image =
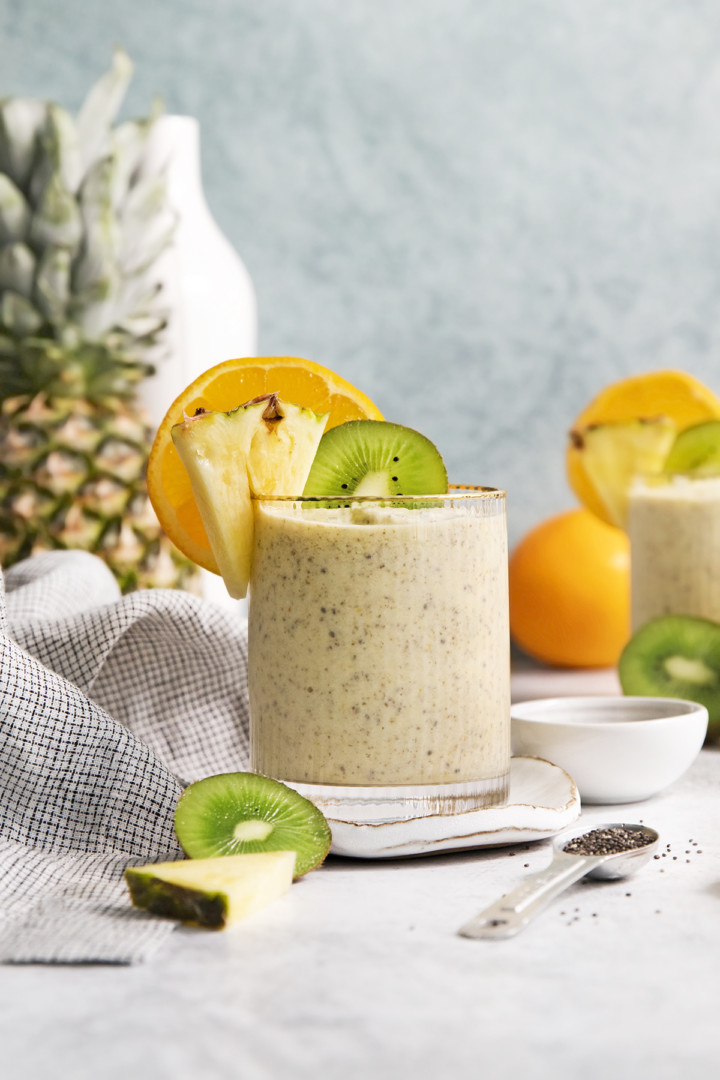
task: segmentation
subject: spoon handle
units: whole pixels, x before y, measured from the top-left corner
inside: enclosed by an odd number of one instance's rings
[[[458,932],[461,936],[472,938],[507,938],[519,932],[556,896],[571,884],[589,872],[603,858],[578,856],[558,852],[547,868],[529,876],[516,888],[499,899],[463,925]]]

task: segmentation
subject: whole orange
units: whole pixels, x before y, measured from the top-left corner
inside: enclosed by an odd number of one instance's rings
[[[624,532],[603,522],[587,509],[577,509],[552,517],[530,531],[512,552],[509,569],[511,635],[516,644],[532,657],[551,665],[565,667],[602,667],[615,665],[629,636],[629,542]]]

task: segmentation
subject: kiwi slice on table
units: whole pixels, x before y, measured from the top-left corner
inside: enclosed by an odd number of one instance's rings
[[[697,702],[707,707],[710,719],[708,734],[713,738],[720,733],[720,624],[700,617],[680,615],[667,615],[652,619],[635,632],[623,650],[618,663],[618,674],[623,692],[629,695],[679,698]]]
[[[720,421],[714,420],[693,425],[681,432],[675,440],[665,461],[663,471],[668,474],[677,474],[696,477],[704,477],[720,476]]]
[[[181,846],[190,858],[197,859],[246,853],[290,850],[296,852],[295,878],[300,877],[320,864],[328,853],[331,841],[331,830],[322,813],[311,802],[280,782],[260,774],[247,772],[236,772],[212,776],[191,784],[180,797],[175,814],[175,830]]]
[[[386,421],[355,420],[333,427],[322,436],[303,493],[304,497],[325,497],[374,496],[380,498],[446,493],[448,489],[447,471],[440,453],[431,441],[415,430]]]

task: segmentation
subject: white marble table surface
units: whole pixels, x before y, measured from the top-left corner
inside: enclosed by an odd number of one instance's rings
[[[629,807],[589,807],[582,812],[586,821],[642,820],[658,829],[671,851],[625,882],[575,884],[518,937],[504,941],[470,941],[456,936],[459,924],[550,859],[550,843],[416,859],[372,862],[335,858],[292,888],[287,897],[224,935],[180,928],[146,966],[0,967],[0,1076],[15,1080],[77,1080],[195,1078],[370,1080],[442,1080],[456,1076],[564,1080],[706,1078],[717,1075],[720,1047],[720,751],[705,749],[686,776],[663,795]],[[612,673],[564,677],[526,670],[515,674],[515,697],[614,691]]]

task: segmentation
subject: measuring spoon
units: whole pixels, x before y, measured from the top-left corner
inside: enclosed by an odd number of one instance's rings
[[[553,840],[554,859],[546,869],[528,876],[520,885],[464,924],[458,932],[461,936],[471,938],[507,938],[519,932],[556,896],[571,884],[587,875],[596,879],[610,880],[623,878],[633,873],[646,863],[656,851],[660,838],[656,831],[644,825],[614,823],[589,825],[583,832],[564,833]],[[577,854],[563,850],[565,845],[595,830],[617,828],[644,834],[648,842],[643,846],[610,854],[594,855]]]

